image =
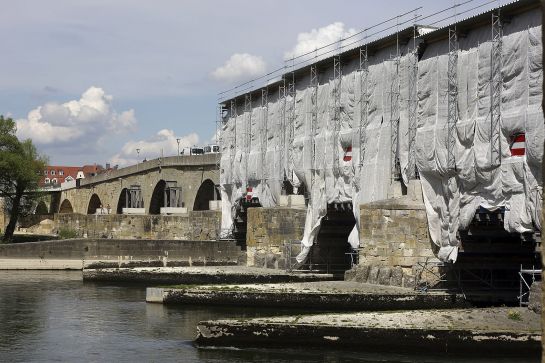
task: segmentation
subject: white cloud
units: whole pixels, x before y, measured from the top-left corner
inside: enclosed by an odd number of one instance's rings
[[[316,49],[338,41],[354,34],[358,31],[352,28],[345,30],[345,25],[341,22],[336,22],[329,25],[317,29],[313,29],[309,32],[299,33],[297,37],[297,44],[289,51],[285,52],[284,57],[285,59],[289,59],[316,50]]]
[[[216,69],[211,73],[211,77],[216,80],[223,81],[237,81],[246,80],[264,74],[266,69],[266,64],[262,57],[253,55],[246,53],[235,53],[221,66]]]
[[[110,162],[122,166],[136,164],[138,156],[141,162],[144,158],[151,159],[161,156],[172,156],[177,154],[178,145],[176,139],[180,138],[180,151],[185,147],[190,147],[199,143],[199,138],[197,134],[193,133],[183,136],[176,136],[173,130],[162,129],[154,136],[146,140],[130,141],[126,142],[119,153],[111,157]],[[139,149],[139,154],[137,154],[137,149]]]
[[[103,89],[96,87],[91,87],[84,92],[79,100],[72,100],[62,104],[51,102],[38,107],[28,113],[27,118],[17,120],[17,135],[22,138],[31,138],[35,144],[48,147],[56,147],[74,145],[79,147],[96,145],[105,135],[123,133],[127,131],[133,131],[137,123],[133,109],[119,113],[112,109],[112,96],[105,93]]]

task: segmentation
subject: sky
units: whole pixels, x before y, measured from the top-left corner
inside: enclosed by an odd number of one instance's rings
[[[369,26],[420,6],[419,14],[423,15],[452,6],[455,2],[442,0],[402,1],[335,0],[218,1],[150,0],[19,0],[4,2],[0,14],[0,114],[16,119],[19,138],[31,138],[40,152],[48,156],[51,165],[117,164],[125,166],[136,162],[137,157],[146,159],[177,154],[177,138],[181,147],[211,143],[214,137],[218,93],[283,65],[285,59],[355,33]],[[475,0],[474,6],[484,3]]]

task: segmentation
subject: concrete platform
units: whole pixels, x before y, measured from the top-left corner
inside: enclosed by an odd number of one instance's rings
[[[391,310],[452,308],[469,307],[461,295],[442,293],[421,293],[406,288],[341,281],[321,281],[316,282],[265,284],[189,286],[174,286],[170,288],[147,288],[146,302],[170,304],[219,305],[283,307],[326,310],[327,311],[352,310]]]
[[[258,318],[245,320],[221,320],[200,322],[197,327],[198,333],[195,343],[200,347],[286,347],[290,346],[305,347],[312,346],[367,351],[405,352],[455,354],[490,357],[496,355],[512,354],[519,357],[539,357],[541,346],[540,316],[525,308],[492,308],[486,309],[423,310],[396,312],[366,312],[338,314],[327,314],[281,317]]]
[[[325,281],[333,279],[333,275],[327,274],[297,274],[289,273],[279,270],[265,269],[241,266],[202,266],[194,267],[155,267],[125,268],[83,269],[83,281],[90,281],[144,283],[153,285],[176,284],[227,284],[262,283],[275,283],[301,281]]]

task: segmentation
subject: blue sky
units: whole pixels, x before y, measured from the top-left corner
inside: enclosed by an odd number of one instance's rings
[[[141,148],[141,157],[153,158],[161,154],[170,155],[176,152],[176,138],[181,138],[182,145],[202,144],[213,138],[217,94],[250,76],[255,76],[282,65],[286,53],[302,50],[331,38],[349,34],[418,6],[425,7],[420,13],[425,14],[451,6],[455,2],[426,0],[421,2],[344,0],[336,1],[309,0],[289,1],[221,1],[59,0],[20,0],[4,2],[0,16],[0,44],[3,55],[0,59],[0,113],[18,120],[19,136],[32,138],[42,152],[49,156],[51,164],[77,165],[109,162],[127,164],[135,162],[136,148]],[[485,1],[475,1],[472,7]]]

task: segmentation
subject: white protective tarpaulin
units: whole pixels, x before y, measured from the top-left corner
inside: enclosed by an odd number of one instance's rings
[[[268,88],[268,103],[262,108],[262,99],[252,99],[251,111],[244,111],[242,99],[226,121],[221,132],[221,158],[222,230],[233,226],[234,206],[249,186],[265,208],[277,205],[285,176],[297,188],[303,183],[310,192],[301,253],[297,260],[303,261],[316,238],[329,203],[353,201],[356,224],[348,241],[354,249],[359,246],[359,204],[387,198],[392,176],[392,118],[400,120],[397,150],[403,181],[407,184],[409,161],[409,100],[415,99],[417,103],[417,126],[415,146],[416,164],[420,173],[431,238],[440,248],[439,258],[456,261],[459,229],[467,228],[479,205],[491,210],[505,206],[505,230],[522,233],[540,227],[542,178],[541,173],[544,133],[541,99],[542,69],[541,21],[538,12],[528,12],[518,16],[505,26],[502,40],[501,143],[501,166],[490,166],[490,119],[491,37],[490,26],[474,30],[459,41],[457,80],[458,84],[458,113],[455,156],[457,175],[449,174],[447,168],[448,40],[429,44],[418,63],[413,41],[401,49],[398,61],[392,56],[397,51],[395,46],[380,49],[368,59],[368,72],[361,72],[357,60],[343,64],[340,84],[339,132],[335,134],[336,89],[339,85],[334,78],[332,59],[330,68],[320,73],[316,107],[312,102],[310,75],[296,78],[295,93],[282,98],[278,89]],[[517,132],[526,133],[526,157],[510,157],[509,146],[511,137]],[[412,63],[417,63],[417,83],[414,98],[410,96],[409,75]],[[343,157],[348,147],[352,147],[352,159],[344,162]],[[366,123],[362,123],[362,106],[366,99]],[[317,123],[313,129],[311,123],[313,110],[317,115]],[[360,164],[360,146],[364,147],[363,160]]]

